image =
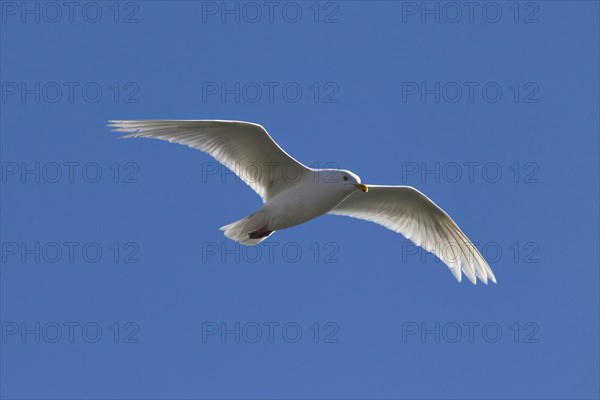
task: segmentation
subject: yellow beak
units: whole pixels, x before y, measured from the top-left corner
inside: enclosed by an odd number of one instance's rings
[[[362,184],[355,184],[354,186],[358,189],[364,192],[368,192],[368,187],[366,185]]]

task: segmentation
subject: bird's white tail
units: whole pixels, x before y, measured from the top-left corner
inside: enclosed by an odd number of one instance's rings
[[[257,225],[256,221],[251,218],[254,215],[251,215],[242,219],[221,227],[220,230],[224,231],[224,235],[228,238],[242,244],[251,246],[256,245],[264,240],[272,234],[272,231],[267,231],[262,234],[256,234],[261,228]],[[253,239],[251,233],[255,236],[262,236]]]

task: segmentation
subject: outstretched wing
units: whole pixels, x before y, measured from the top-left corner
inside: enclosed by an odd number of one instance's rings
[[[330,214],[349,216],[374,222],[403,235],[414,243],[439,257],[450,269],[456,278],[461,281],[461,269],[472,283],[476,284],[476,278],[487,284],[489,279],[496,284],[496,279],[488,264],[477,249],[456,224],[446,213],[427,197],[416,189],[408,186],[386,186],[368,185],[369,189],[368,193],[354,193],[332,210]]]
[[[122,138],[140,137],[155,138],[186,145],[190,147],[207,153],[231,170],[260,195],[264,202],[287,188],[292,183],[298,181],[300,175],[309,172],[308,168],[290,156],[273,140],[262,126],[257,124],[237,121],[203,120],[114,120],[108,122],[113,131],[129,133]]]

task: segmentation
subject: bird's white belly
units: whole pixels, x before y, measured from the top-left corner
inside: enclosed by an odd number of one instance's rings
[[[326,213],[337,205],[351,193],[341,192],[332,192],[327,190],[320,185],[315,184],[310,187],[299,185],[279,194],[267,202],[261,210],[270,230],[279,230],[291,227],[308,221]]]

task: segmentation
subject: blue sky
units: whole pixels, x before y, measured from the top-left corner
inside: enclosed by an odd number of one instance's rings
[[[142,1],[77,3],[72,9],[60,3],[11,2],[1,2],[1,297],[1,393],[3,398],[564,398],[599,398],[598,150],[599,146],[599,5],[592,1],[481,2],[477,4],[427,2],[303,2],[247,3]],[[261,204],[258,196],[203,154],[179,145],[149,140],[120,140],[104,126],[109,119],[236,119],[261,123],[285,150],[309,166],[337,166],[355,171],[365,183],[414,185],[444,208],[483,252],[499,280],[497,285],[458,283],[444,265],[397,234],[370,223],[330,215],[275,234],[258,249],[241,248],[225,238],[217,228],[254,212]]]

